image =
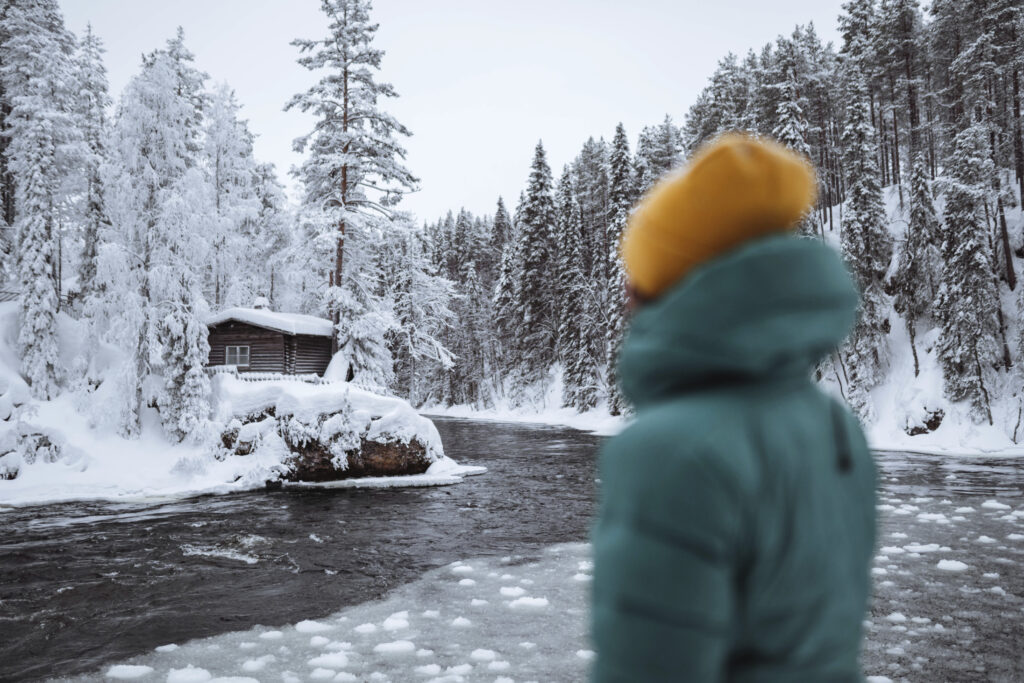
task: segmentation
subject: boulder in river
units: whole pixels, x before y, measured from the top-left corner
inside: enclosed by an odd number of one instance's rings
[[[215,395],[225,428],[220,436],[224,455],[236,457],[262,456],[269,452],[279,455],[268,481],[323,482],[356,478],[423,474],[436,462],[444,457],[439,435],[431,421],[418,415],[408,403],[396,398],[379,396],[344,383],[313,385],[290,381],[247,383],[228,376],[215,377]]]

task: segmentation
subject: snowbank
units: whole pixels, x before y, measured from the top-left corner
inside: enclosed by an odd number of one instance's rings
[[[223,493],[262,488],[289,453],[282,441],[270,439],[246,456],[217,457],[219,428],[237,417],[272,408],[280,414],[308,415],[331,411],[348,402],[353,427],[370,438],[415,439],[426,445],[431,464],[424,474],[337,482],[332,486],[365,487],[433,486],[459,483],[465,475],[481,473],[485,468],[460,466],[445,456],[437,429],[402,400],[380,396],[343,384],[316,385],[287,380],[245,382],[225,374],[213,379],[214,426],[209,442],[200,444],[174,444],[165,437],[156,410],[144,410],[142,436],[136,440],[121,439],[114,428],[112,415],[117,397],[115,383],[107,380],[94,389],[79,387],[48,401],[30,400],[28,388],[17,372],[16,340],[18,311],[16,303],[0,303],[0,446],[7,446],[0,451],[0,507],[17,506],[92,499],[129,500]],[[60,359],[66,369],[81,363],[85,334],[82,324],[64,315],[60,317]],[[118,360],[113,351],[103,350],[94,359],[93,375],[105,377]],[[30,463],[15,446],[27,437],[44,446]]]
[[[457,418],[514,423],[539,424],[551,426],[562,426],[603,436],[613,436],[629,425],[629,417],[610,415],[604,402],[588,412],[581,413],[574,409],[562,407],[562,372],[557,366],[552,372],[541,406],[512,407],[506,397],[498,399],[492,407],[485,408],[469,405],[446,406],[437,404],[424,406],[420,410],[422,414]]]
[[[628,426],[629,419],[621,416],[611,416],[603,406],[583,413],[570,408],[552,408],[539,410],[528,408],[511,408],[506,401],[502,401],[495,408],[479,409],[469,405],[447,406],[433,405],[420,409],[423,414],[447,417],[515,423],[540,424],[551,426],[562,426],[603,436],[613,436]]]

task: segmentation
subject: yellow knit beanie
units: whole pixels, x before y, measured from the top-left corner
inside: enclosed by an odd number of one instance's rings
[[[777,143],[738,134],[727,134],[700,150],[683,170],[662,180],[642,200],[634,212],[622,238],[621,251],[630,285],[642,296],[657,297],[680,280],[695,267],[756,238],[793,229],[815,202],[817,186],[815,173],[808,160]]]

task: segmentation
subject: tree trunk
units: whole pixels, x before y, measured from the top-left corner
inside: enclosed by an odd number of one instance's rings
[[[914,371],[915,377],[919,377],[919,359],[916,347],[916,321],[913,316],[908,315],[906,321],[907,328],[914,362]]]
[[[1013,72],[1013,105],[1014,127],[1014,141],[1016,176],[1018,181],[1019,197],[1020,204],[1024,204],[1024,139],[1022,139],[1021,107],[1020,88],[1020,79],[1019,68],[1015,68]]]
[[[997,209],[1000,228],[1000,237],[1004,259],[1005,277],[1007,283],[1011,291],[1015,290],[1016,284],[1016,278],[1008,233],[1007,221],[1001,195],[997,200]]]

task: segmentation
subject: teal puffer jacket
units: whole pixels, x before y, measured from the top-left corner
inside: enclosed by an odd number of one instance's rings
[[[784,236],[760,240],[700,268],[654,303],[637,312],[623,349],[619,367],[624,392],[637,408],[636,422],[604,446],[600,457],[601,508],[593,534],[594,562],[592,633],[597,654],[592,679],[599,682],[718,681],[805,682],[862,680],[858,658],[870,588],[870,566],[875,538],[875,467],[859,425],[846,409],[820,391],[811,379],[812,368],[844,339],[853,325],[859,297],[837,253],[816,241]]]

